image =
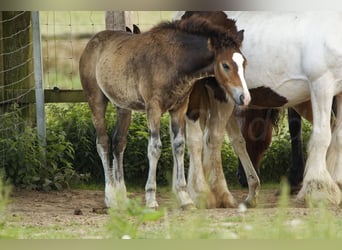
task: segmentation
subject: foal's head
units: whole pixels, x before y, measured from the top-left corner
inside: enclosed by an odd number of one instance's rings
[[[187,12],[183,15],[182,20],[198,19],[198,26],[204,29],[208,29],[207,32],[209,36],[208,45],[209,50],[213,51],[215,55],[215,61],[214,70],[216,79],[224,90],[231,96],[238,105],[248,105],[251,99],[244,76],[244,72],[246,64],[246,60],[240,50],[243,39],[243,30],[238,31],[234,20],[228,19],[225,13],[221,11],[219,12],[197,12]]]

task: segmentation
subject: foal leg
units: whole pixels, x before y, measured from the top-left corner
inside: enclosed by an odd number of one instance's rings
[[[185,112],[187,107],[186,103],[179,109],[170,111],[170,133],[173,155],[173,160],[174,164],[173,169],[173,191],[176,195],[179,201],[182,208],[191,208],[195,206],[187,191],[185,176],[184,165],[184,158],[185,142],[184,138],[185,124]]]
[[[251,161],[246,148],[246,144],[236,120],[235,116],[232,115],[229,120],[226,127],[227,132],[234,150],[242,162],[242,166],[246,175],[249,189],[248,195],[244,203],[248,207],[255,207],[257,203],[257,199],[258,191],[260,187],[260,181],[253,165]]]
[[[102,164],[104,170],[105,184],[105,203],[107,207],[115,207],[118,205],[116,201],[115,193],[114,181],[112,175],[110,164],[110,142],[109,137],[107,133],[106,128],[105,116],[108,100],[102,93],[99,88],[91,93],[93,98],[88,98],[88,102],[92,113],[92,118],[94,126],[96,130],[96,146],[99,157],[100,156]]]
[[[159,205],[158,204],[156,198],[156,173],[158,161],[161,155],[162,145],[160,137],[160,121],[162,113],[159,107],[159,104],[153,103],[156,105],[150,104],[147,110],[147,125],[149,129],[148,152],[149,166],[149,170],[147,182],[145,186],[145,200],[147,208],[157,209]]]
[[[127,134],[131,119],[131,111],[117,107],[117,120],[112,140],[113,156],[113,174],[114,182],[116,190],[118,202],[126,203],[126,188],[124,180],[123,162],[123,158],[124,152],[127,142]]]
[[[216,201],[215,197],[209,188],[205,178],[202,166],[202,160],[203,138],[203,133],[202,129],[200,125],[200,118],[195,121],[187,117],[186,124],[186,138],[188,149],[189,159],[188,182],[188,187],[187,189],[192,199],[195,203],[197,207],[216,208]]]
[[[221,102],[216,100],[212,97],[211,99],[210,116],[208,119],[204,134],[203,161],[203,167],[205,176],[213,194],[215,195],[216,199],[216,207],[236,207],[237,205],[235,200],[233,196],[228,189],[225,177],[222,169],[221,150],[225,134],[225,129],[228,117],[232,116],[232,111],[235,105],[231,101],[227,102]]]
[[[328,201],[333,204],[339,204],[341,200],[341,193],[338,186],[331,177],[327,169],[326,159],[327,157],[327,150],[331,140],[330,117],[333,94],[334,80],[330,72],[326,72],[324,75],[313,82],[310,90],[313,114],[313,130],[308,147],[308,156],[306,164],[302,188],[298,194],[298,199],[303,199],[310,198],[314,201],[320,201],[323,199]]]
[[[327,162],[328,170],[330,173],[333,179],[342,190],[342,154],[341,156],[342,148],[342,95],[337,95],[335,101],[337,111],[334,129],[332,135],[332,140],[328,151]]]

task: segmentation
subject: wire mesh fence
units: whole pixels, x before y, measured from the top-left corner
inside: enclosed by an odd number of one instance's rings
[[[83,50],[91,36],[100,31],[105,29],[105,11],[65,11],[67,12],[59,11],[55,12],[49,11],[43,11],[40,13],[41,19],[42,43],[44,66],[44,76],[45,88],[50,89],[81,89],[78,72],[78,61]],[[146,31],[154,25],[163,20],[170,20],[173,13],[166,11],[129,11],[127,26],[132,26],[133,23],[139,26],[142,31]]]
[[[31,126],[36,116],[34,92],[35,88],[34,79],[34,66],[33,49],[32,30],[31,11],[18,11],[16,12],[0,12],[0,173],[5,164],[17,164],[8,162],[9,152],[17,152],[16,146],[8,144],[10,136],[12,142],[20,139],[25,127]],[[42,48],[44,89],[49,90],[59,89],[74,90],[81,90],[81,86],[78,71],[78,62],[81,54],[88,41],[93,35],[106,27],[105,11],[40,11],[40,27],[42,38]],[[131,27],[134,22],[142,31],[146,31],[154,25],[163,20],[170,20],[173,13],[164,11],[131,11],[126,13],[128,17],[127,25]],[[9,147],[16,149],[11,151]],[[21,118],[28,118],[26,121]]]

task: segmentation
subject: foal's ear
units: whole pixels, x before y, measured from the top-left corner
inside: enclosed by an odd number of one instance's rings
[[[214,47],[214,43],[213,39],[209,37],[208,40],[207,44],[208,42],[208,47],[209,51],[214,51],[215,50]]]
[[[133,25],[133,33],[136,34],[140,34],[141,32],[138,26],[134,24]]]
[[[131,29],[130,28],[126,26],[126,32],[128,32],[132,33]]]
[[[239,30],[241,31],[238,31],[235,37],[236,42],[241,46],[244,36],[244,30]]]

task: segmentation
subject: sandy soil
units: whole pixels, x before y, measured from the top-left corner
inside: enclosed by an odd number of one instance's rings
[[[109,215],[104,212],[104,192],[95,190],[73,190],[45,192],[19,190],[12,192],[10,203],[7,208],[7,225],[23,228],[23,232],[18,236],[21,238],[48,238],[52,237],[63,238],[101,238],[105,237],[106,224],[109,219]],[[271,217],[277,211],[278,198],[275,194],[276,190],[272,189],[260,190],[259,197],[259,203],[257,208],[249,209],[248,213],[256,213],[261,212]],[[220,221],[224,218],[226,220],[230,217],[239,216],[239,211],[235,208],[227,209],[213,209],[205,211],[206,216],[214,220]],[[291,204],[288,213],[289,218],[299,218],[307,215],[308,209],[301,204],[295,202],[294,195],[291,199]],[[158,196],[160,206],[172,210],[177,208],[172,195],[164,192]],[[247,194],[247,190],[231,190],[232,193],[238,202],[243,201]],[[142,192],[131,193],[131,196],[143,198],[144,194],[142,190]],[[342,218],[342,213],[341,209],[334,210],[337,217]],[[27,235],[24,231],[29,228],[34,228],[33,232]],[[57,235],[52,234],[57,231]],[[180,211],[179,215],[182,216]]]

